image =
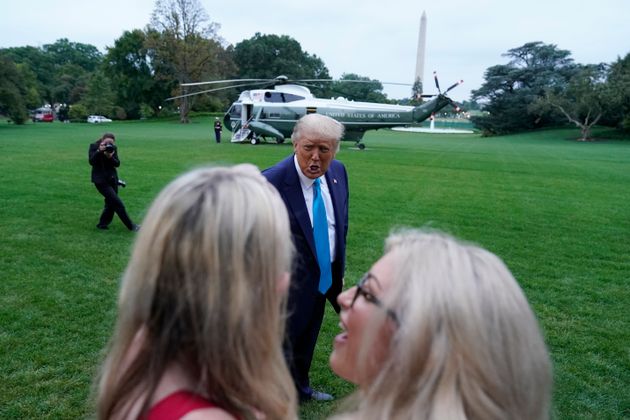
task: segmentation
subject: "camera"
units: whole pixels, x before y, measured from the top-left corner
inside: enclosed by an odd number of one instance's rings
[[[118,185],[124,188],[126,187],[126,182],[122,180],[119,179],[117,182]]]
[[[107,143],[105,146],[104,152],[112,153],[116,151],[116,147],[115,145],[111,143]]]

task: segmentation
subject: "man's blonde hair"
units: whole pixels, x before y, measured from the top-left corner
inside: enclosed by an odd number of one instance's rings
[[[320,114],[315,113],[311,114],[307,114],[300,118],[294,127],[293,132],[291,137],[294,144],[300,141],[304,137],[313,137],[326,140],[330,140],[334,142],[335,150],[338,151],[341,139],[343,138],[344,132],[344,126],[336,120],[330,117]]]

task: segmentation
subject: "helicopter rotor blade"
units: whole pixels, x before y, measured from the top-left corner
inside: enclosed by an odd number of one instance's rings
[[[439,93],[441,94],[441,92],[437,75],[437,73],[435,70],[433,73],[435,84]]]
[[[463,80],[461,80],[457,82],[450,86],[444,93],[445,94],[447,93],[454,88],[463,83]]]
[[[197,86],[213,84],[227,83],[238,82],[270,82],[276,79],[228,79],[226,80],[222,80],[202,82],[187,83],[183,83],[179,86],[187,87],[192,86]]]
[[[227,86],[216,88],[206,90],[197,92],[194,92],[165,99],[167,101],[184,98],[201,94],[214,92],[224,90],[241,87],[250,86],[255,85],[251,83],[246,83],[244,84]],[[267,80],[263,82],[259,82],[255,84],[266,84]]]
[[[465,111],[456,103],[456,102],[449,98],[448,97],[450,105],[454,108],[457,113]]]

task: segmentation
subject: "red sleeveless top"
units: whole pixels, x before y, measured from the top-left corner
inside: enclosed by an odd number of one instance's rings
[[[164,398],[150,408],[146,416],[142,420],[177,420],[194,410],[205,408],[212,408],[217,406],[200,396],[187,390],[181,390],[173,393]]]

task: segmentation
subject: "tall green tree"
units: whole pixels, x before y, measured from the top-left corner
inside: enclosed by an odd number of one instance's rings
[[[253,37],[236,44],[234,48],[234,60],[239,70],[238,77],[243,78],[252,78],[271,79],[284,74],[290,79],[326,79],[330,78],[328,70],[322,60],[316,55],[312,55],[303,50],[298,41],[286,35],[263,35],[257,32]]]
[[[599,122],[606,110],[608,100],[612,96],[606,81],[607,68],[603,63],[599,65],[592,65],[580,66],[567,85],[561,92],[550,88],[544,97],[539,98],[530,106],[530,110],[541,112],[557,111],[570,122],[577,126],[581,131],[580,141],[587,141],[591,139],[591,128]]]
[[[36,76],[38,93],[42,100],[51,104],[58,102],[60,103],[77,102],[86,90],[90,76],[102,62],[102,55],[94,45],[71,42],[67,39],[63,38],[51,44],[47,44],[40,48],[29,46],[4,49],[2,53],[7,55],[17,64],[25,64]]]
[[[630,52],[624,58],[620,58],[610,66],[607,82],[610,92],[614,92],[614,95],[608,97],[607,109],[607,113],[604,118],[608,124],[630,132]]]
[[[110,117],[114,116],[114,94],[112,90],[109,78],[101,71],[97,71],[93,73],[88,85],[87,91],[81,103],[85,106],[88,114],[93,114],[102,115]]]
[[[217,78],[223,75],[226,70],[222,65],[222,42],[217,33],[219,26],[215,23],[211,22],[206,12],[198,0],[156,0],[149,27],[147,45],[150,49],[158,79],[166,79],[170,78],[180,84]],[[194,97],[184,97],[178,100],[181,123],[190,122],[188,117]],[[190,93],[188,89],[183,88],[172,93],[183,95]]]
[[[484,108],[489,114],[485,116],[471,118],[474,124],[486,134],[500,134],[531,129],[556,123],[560,120],[555,115],[541,115],[531,109],[530,105],[550,92],[560,92],[566,87],[576,68],[568,50],[558,49],[556,45],[539,42],[531,42],[510,50],[504,56],[510,58],[510,63],[503,65],[496,65],[487,69],[484,75],[485,81],[480,88],[472,92],[472,99],[485,104]]]
[[[36,89],[41,100],[50,103],[54,102],[52,92],[55,85],[54,79],[55,71],[55,67],[50,56],[44,53],[43,49],[29,46],[23,47],[13,47],[0,50],[1,54],[7,57],[16,64],[23,65],[31,70],[35,74],[36,80]],[[43,105],[41,102],[38,106]]]
[[[154,80],[148,50],[145,45],[147,37],[143,31],[138,29],[131,31],[125,31],[121,37],[116,40],[113,47],[109,47],[104,62],[107,74],[112,82],[112,86],[116,96],[115,102],[125,110],[127,118],[134,119],[140,118],[142,105],[151,103],[152,90],[156,85],[156,80]],[[169,91],[163,91],[163,98],[168,97]]]
[[[342,96],[349,100],[382,103],[388,101],[386,96],[382,91],[384,86],[377,80],[373,80],[369,78],[352,73],[344,73],[339,80],[334,82],[332,85],[332,90],[335,95]]]
[[[0,113],[8,115],[11,120],[17,124],[24,124],[28,117],[26,106],[24,100],[26,93],[24,90],[24,80],[15,63],[6,56],[0,55]]]

